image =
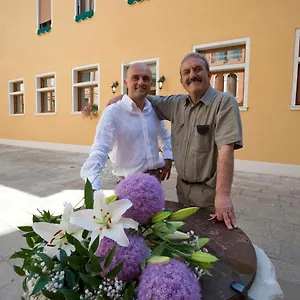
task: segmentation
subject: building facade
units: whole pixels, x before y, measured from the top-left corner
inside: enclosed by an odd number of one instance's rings
[[[211,83],[216,89],[229,92],[235,96],[240,106],[244,133],[244,148],[236,152],[237,165],[241,170],[260,171],[265,167],[266,173],[300,176],[300,136],[297,132],[300,127],[300,21],[299,16],[300,2],[296,0],[239,1],[234,3],[217,0],[213,2],[196,0],[147,0],[141,1],[125,0],[30,0],[11,0],[4,2],[0,11],[0,142],[24,145],[43,145],[47,148],[62,145],[87,146],[92,143],[97,123],[102,112],[115,90],[116,94],[126,92],[123,82],[129,63],[139,61],[147,63],[153,71],[153,94],[165,95],[184,92],[179,81],[179,65],[184,55],[193,51],[204,53],[210,62],[212,74]],[[87,103],[96,104],[100,113],[97,118],[83,118],[81,111]]]

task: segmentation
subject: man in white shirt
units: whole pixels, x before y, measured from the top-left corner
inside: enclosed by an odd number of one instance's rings
[[[115,104],[105,108],[96,129],[96,133],[89,157],[81,169],[81,177],[85,180],[88,178],[92,184],[94,190],[100,190],[100,180],[99,176],[102,170],[105,166],[109,155],[114,167],[113,174],[122,178],[134,173],[140,173],[144,172],[154,175],[160,180],[169,179],[171,170],[173,156],[171,148],[171,136],[164,122],[159,120],[151,104],[146,98],[151,89],[152,79],[152,74],[150,69],[145,65],[141,63],[137,63],[132,65],[128,68],[125,83],[128,90],[128,94],[123,96],[122,100]],[[162,142],[163,159],[159,154],[158,138]]]

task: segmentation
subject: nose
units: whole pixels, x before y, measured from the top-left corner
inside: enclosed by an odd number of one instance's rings
[[[192,70],[191,68],[190,72],[189,76],[190,74],[190,79],[192,79],[196,77],[196,73],[193,68]]]
[[[142,77],[140,77],[138,81],[138,85],[140,85],[144,84],[144,81]]]

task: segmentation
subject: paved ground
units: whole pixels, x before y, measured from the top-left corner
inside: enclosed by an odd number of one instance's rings
[[[19,249],[23,242],[16,227],[31,222],[31,213],[36,212],[36,208],[50,208],[55,211],[61,212],[62,204],[66,201],[79,202],[82,196],[83,183],[79,177],[79,170],[87,155],[74,153],[46,151],[38,149],[23,148],[0,145],[0,201],[1,205],[0,216],[0,300],[20,300],[21,288],[20,278],[13,273],[12,266],[13,262],[8,259],[12,252]],[[286,300],[300,300],[300,179],[237,172],[235,175],[233,191],[233,195],[239,226],[248,234],[252,241],[262,247],[272,260],[275,266]],[[176,175],[174,170],[171,179],[163,184],[167,200],[176,199],[175,192],[175,179]],[[103,182],[103,189],[113,189],[117,181],[108,168],[105,172]]]

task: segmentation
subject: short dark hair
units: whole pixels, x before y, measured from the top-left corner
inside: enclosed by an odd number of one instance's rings
[[[197,52],[193,52],[191,53],[190,53],[185,56],[184,57],[181,62],[180,67],[180,75],[181,73],[181,67],[184,62],[188,59],[190,58],[194,58],[201,59],[203,62],[204,60],[206,70],[207,72],[211,72],[210,71],[209,63],[205,55]]]

